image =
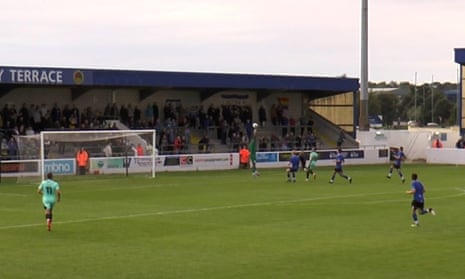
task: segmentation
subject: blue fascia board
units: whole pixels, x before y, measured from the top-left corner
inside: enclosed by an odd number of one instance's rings
[[[455,48],[455,62],[462,65],[465,65],[465,48]]]
[[[321,91],[346,92],[353,92],[358,91],[359,87],[358,79],[352,78],[338,78],[318,77],[296,76],[274,75],[238,74],[210,73],[180,72],[138,71],[110,70],[96,70],[93,74],[94,84],[97,86],[129,86],[152,87],[185,88],[214,88],[272,90],[299,91],[306,91],[310,90]]]
[[[194,89],[198,88],[225,89],[275,90],[290,91],[316,91],[339,92],[355,92],[359,90],[359,81],[355,78],[339,78],[281,75],[216,73],[186,72],[152,71],[120,70],[112,69],[53,68],[49,67],[20,67],[0,66],[1,79],[0,84],[29,85],[60,86],[86,86],[109,87],[125,87]]]

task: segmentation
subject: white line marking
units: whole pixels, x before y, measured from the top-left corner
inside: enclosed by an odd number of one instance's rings
[[[94,218],[90,218],[75,220],[65,221],[61,221],[53,222],[56,224],[71,224],[89,222],[106,220],[110,220],[130,218],[153,216],[159,216],[175,214],[200,212],[229,209],[233,209],[249,207],[255,207],[273,205],[284,204],[288,204],[321,200],[336,199],[370,196],[378,195],[391,194],[396,192],[382,192],[380,193],[368,193],[346,195],[330,196],[326,196],[302,199],[278,201],[264,202],[231,205],[212,207],[201,208],[185,209],[167,211],[149,212],[125,215],[111,216]],[[39,226],[43,226],[43,223],[36,223],[34,224],[11,225],[5,226],[0,226],[0,230],[4,230],[11,229],[33,227]]]
[[[151,212],[112,216],[93,218],[80,219],[76,220],[62,221],[53,222],[56,224],[74,224],[79,223],[99,221],[121,219],[154,216],[162,216],[166,215],[188,213],[212,211],[216,210],[233,209],[251,207],[256,207],[274,205],[298,203],[334,199],[340,199],[373,196],[399,193],[397,192],[381,192],[379,193],[366,193],[345,195],[325,196],[301,199],[264,202],[231,205],[212,207],[185,209],[166,211]],[[6,226],[0,226],[0,230],[23,228],[42,226],[45,224],[41,223],[35,223],[33,224],[12,225]],[[457,190],[464,191],[463,193],[432,198],[429,199],[441,199],[461,196],[465,195],[465,190],[456,188]],[[359,204],[362,203],[376,203],[406,201],[404,200],[381,200],[379,201],[356,202]]]
[[[465,189],[463,188],[455,188],[456,190],[461,191],[465,193]]]

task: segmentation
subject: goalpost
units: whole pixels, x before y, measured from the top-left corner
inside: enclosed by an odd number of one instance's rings
[[[156,130],[152,129],[148,130],[93,130],[71,131],[44,131],[40,133],[40,170],[41,178],[44,179],[47,172],[65,175],[79,174],[76,159],[77,152],[82,148],[88,153],[89,160],[86,169],[86,174],[117,174],[142,173],[149,173],[154,179],[156,166]]]

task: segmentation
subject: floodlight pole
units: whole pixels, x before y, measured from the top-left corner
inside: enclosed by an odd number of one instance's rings
[[[432,123],[436,122],[434,120],[434,75],[432,76],[431,85],[431,111],[432,109],[431,114],[431,121]]]
[[[368,0],[362,0],[362,4],[361,43],[361,66],[360,89],[360,105],[359,126],[360,131],[369,131],[368,110]]]
[[[462,65],[459,65],[457,69],[457,86],[456,91],[457,89],[456,98],[456,118],[457,118],[456,122],[458,127],[459,127],[459,131],[461,136],[463,135],[462,128],[462,118],[461,120],[462,115],[461,110],[462,106],[461,101],[461,89],[460,91],[462,72]]]
[[[414,119],[416,123],[417,121],[417,72],[415,72],[414,85]],[[423,101],[424,103],[424,100]]]

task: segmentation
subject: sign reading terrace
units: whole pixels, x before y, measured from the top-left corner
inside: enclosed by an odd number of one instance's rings
[[[14,83],[37,84],[63,84],[63,71],[59,70],[47,69],[28,69],[12,68],[8,69],[0,68],[0,83]]]

